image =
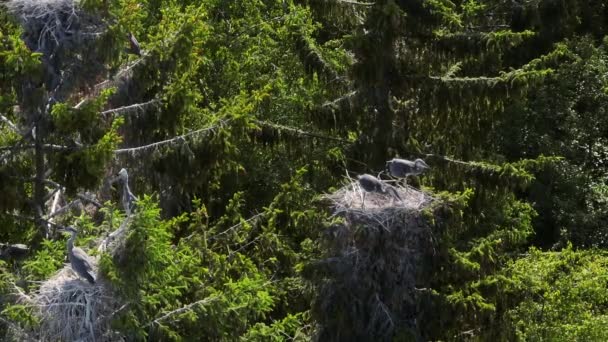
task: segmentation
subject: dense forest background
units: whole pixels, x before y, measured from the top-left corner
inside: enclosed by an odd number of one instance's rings
[[[603,0],[307,0],[148,0],[3,0],[0,6],[0,340],[40,339],[47,308],[21,300],[35,297],[64,267],[67,237],[56,228],[73,225],[79,232],[76,244],[99,260],[99,278],[104,280],[114,303],[110,334],[98,340],[175,340],[198,341],[241,340],[311,340],[480,341],[607,341],[608,337],[608,6]],[[336,274],[318,269],[331,254],[327,236],[338,220],[324,196],[344,186],[356,173],[379,173],[393,156],[425,159],[431,172],[408,181],[437,199],[433,209],[423,213],[432,227],[431,253],[417,268],[412,320],[395,319],[400,308],[384,304],[375,329],[360,329],[369,323],[363,299],[336,285]],[[120,184],[109,182],[122,167],[128,169],[131,191],[140,199],[132,216],[123,211]],[[98,248],[101,240],[122,224],[127,226],[121,251],[112,255]],[[374,299],[399,284],[376,284],[372,275],[358,281],[376,290]],[[141,54],[130,46],[129,32],[140,42]]]

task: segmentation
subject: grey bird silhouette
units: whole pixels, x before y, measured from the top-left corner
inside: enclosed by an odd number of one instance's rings
[[[123,190],[121,196],[121,202],[126,214],[129,216],[136,206],[135,203],[137,199],[130,189],[128,182],[128,173],[126,169],[122,168],[117,175],[112,181],[112,183],[119,181],[122,183]]]
[[[141,57],[142,56],[141,52],[141,48],[137,40],[133,34],[131,33],[133,32],[129,32],[128,35],[129,42],[130,44],[130,48],[128,51],[128,52],[136,55]]]
[[[90,257],[82,249],[78,247],[74,247],[74,241],[77,235],[77,230],[73,227],[69,226],[60,230],[60,231],[64,232],[68,232],[72,234],[67,243],[68,256],[72,269],[81,277],[85,278],[90,284],[95,284],[95,275],[92,267],[92,263]]]
[[[368,174],[358,175],[358,181],[361,187],[364,191],[363,196],[362,207],[364,207],[365,201],[365,197],[367,192],[374,192],[382,194],[390,193],[393,197],[399,199],[401,202],[401,198],[395,188],[385,183],[372,175]]]
[[[402,159],[394,158],[386,163],[387,168],[390,174],[394,177],[400,178],[404,178],[407,185],[407,177],[411,175],[418,175],[423,173],[431,168],[421,159],[417,159],[413,161]]]

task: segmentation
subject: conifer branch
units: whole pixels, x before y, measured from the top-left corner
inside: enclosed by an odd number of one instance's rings
[[[357,95],[357,91],[353,91],[343,96],[331,101],[325,103],[320,106],[323,108],[328,107],[332,107],[336,106],[345,101],[347,101]]]
[[[281,131],[292,133],[292,134],[302,136],[316,138],[326,140],[334,141],[346,144],[351,144],[354,142],[352,141],[340,138],[306,131],[293,127],[286,126],[269,122],[257,120],[252,121],[261,126],[268,127]]]
[[[128,114],[139,111],[144,111],[146,108],[160,103],[160,100],[155,99],[142,103],[138,103],[121,107],[116,108],[100,112],[103,115],[111,115]]]
[[[368,6],[372,6],[375,5],[375,2],[361,2],[350,0],[336,0],[340,3],[342,3],[352,5]]]
[[[199,305],[204,305],[210,303],[219,299],[220,298],[216,296],[212,296],[192,303],[185,306],[169,312],[155,319],[144,326],[147,327],[153,324],[159,324],[163,321],[172,316],[186,312]]]
[[[262,218],[267,214],[265,213],[259,213],[239,223],[234,225],[227,229],[208,238],[208,240],[215,240],[220,236],[228,233],[242,226],[247,223],[253,222],[254,225],[258,220],[258,219]],[[186,240],[191,238],[194,234],[192,234],[185,238]]]
[[[35,149],[36,145],[32,144],[24,145],[17,144],[19,145],[11,146],[4,146],[0,147],[0,151],[13,151],[24,150]],[[45,144],[41,145],[42,150],[53,151],[64,151],[73,149],[72,147],[60,145],[52,144]]]
[[[128,64],[125,68],[121,70],[115,75],[111,78],[100,83],[99,83],[93,87],[93,94],[96,95],[101,91],[108,88],[114,86],[120,82],[124,81],[125,78],[129,77],[131,73],[135,67],[141,64],[145,61],[152,55],[151,50],[142,50],[141,57],[134,61]],[[178,39],[180,35],[183,31],[189,21],[184,21],[178,29],[171,35],[165,39],[161,41],[159,45],[172,45]],[[202,6],[195,11],[195,15],[198,15],[200,11]]]
[[[118,155],[122,154],[126,154],[147,151],[145,150],[153,149],[157,148],[163,145],[171,144],[184,141],[187,138],[194,136],[204,135],[214,131],[222,126],[228,122],[228,120],[221,120],[218,124],[205,128],[194,131],[169,139],[142,146],[115,150],[114,153]]]

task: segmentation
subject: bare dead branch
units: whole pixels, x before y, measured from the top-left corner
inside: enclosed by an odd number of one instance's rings
[[[110,115],[129,114],[140,111],[143,111],[149,107],[159,104],[161,100],[155,99],[147,102],[134,104],[117,108],[112,109],[101,112],[102,115]]]
[[[123,154],[127,154],[146,151],[147,150],[154,149],[164,145],[171,144],[184,141],[184,140],[193,136],[198,136],[207,134],[221,127],[230,120],[222,120],[217,124],[181,135],[173,138],[142,146],[130,148],[118,149],[113,152],[118,155]]]
[[[147,327],[153,324],[158,324],[172,316],[186,312],[199,305],[204,305],[212,302],[220,298],[213,296],[192,303],[178,309],[169,312],[155,319],[151,322],[145,325],[144,327]]]
[[[282,131],[288,132],[295,135],[320,139],[334,141],[346,144],[352,144],[353,141],[321,134],[306,131],[293,127],[286,126],[265,121],[255,120],[252,121],[259,125],[276,129]]]

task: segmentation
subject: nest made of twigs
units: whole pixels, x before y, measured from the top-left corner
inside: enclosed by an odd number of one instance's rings
[[[24,39],[28,47],[34,51],[40,52],[47,56],[51,56],[56,52],[57,48],[62,46],[75,49],[89,39],[97,37],[102,34],[107,26],[99,16],[85,11],[80,7],[80,2],[73,0],[9,0],[3,4],[15,18],[19,20],[24,30]]]
[[[119,335],[112,330],[111,325],[112,318],[122,307],[116,296],[113,295],[110,285],[102,279],[98,278],[95,284],[90,284],[86,280],[79,278],[68,264],[52,277],[42,283],[39,289],[29,296],[22,295],[19,301],[20,303],[34,308],[34,312],[40,324],[27,330],[13,329],[12,335],[16,338],[27,336],[39,341],[114,341],[121,340]]]
[[[398,336],[408,335],[417,338],[416,318],[417,312],[416,288],[420,280],[420,272],[429,256],[433,254],[433,237],[431,225],[423,209],[430,207],[434,200],[432,196],[424,192],[410,187],[394,186],[400,200],[390,193],[367,193],[363,204],[363,191],[356,181],[325,197],[331,201],[334,215],[342,218],[342,223],[336,224],[326,230],[323,242],[326,250],[326,257],[314,263],[313,271],[319,281],[318,295],[313,310],[319,322],[318,340],[328,341],[343,340],[391,340]]]
[[[23,30],[22,38],[29,49],[42,54],[41,59],[44,72],[44,81],[47,90],[53,92],[54,100],[63,101],[75,91],[78,92],[91,87],[98,82],[98,78],[104,78],[107,71],[107,53],[108,49],[103,47],[106,43],[104,38],[108,30],[109,23],[99,13],[83,10],[78,0],[9,0],[0,5],[6,7],[7,12],[20,23]]]
[[[331,200],[336,211],[351,210],[377,211],[388,210],[419,210],[430,205],[433,199],[429,194],[409,186],[405,186],[394,183],[394,185],[386,184],[389,187],[393,188],[396,192],[387,191],[386,193],[366,192],[360,187],[359,183],[354,181],[335,192],[326,196],[327,199]],[[393,194],[397,193],[398,197]]]

